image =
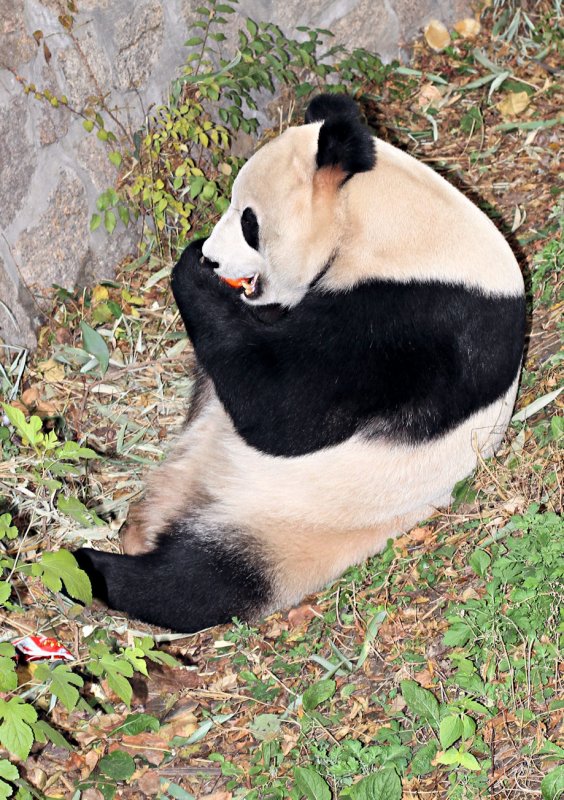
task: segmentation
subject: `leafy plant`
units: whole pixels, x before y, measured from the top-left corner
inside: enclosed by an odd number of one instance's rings
[[[147,118],[146,129],[133,135],[134,149],[113,150],[108,156],[116,166],[123,165],[126,177],[118,190],[109,188],[98,197],[97,210],[90,221],[92,231],[103,224],[110,235],[120,219],[124,225],[141,216],[146,223],[144,245],[175,258],[193,232],[205,233],[228,205],[232,183],[244,161],[230,153],[231,144],[240,132],[256,135],[258,123],[254,113],[257,108],[256,98],[259,92],[273,93],[281,85],[293,86],[297,98],[303,98],[331,76],[337,79],[331,89],[355,91],[368,80],[377,86],[391,70],[377,56],[359,49],[350,54],[340,47],[326,47],[325,40],[332,35],[327,30],[300,28],[306,41],[289,38],[274,24],[247,19],[245,30],[240,30],[236,55],[229,60],[222,58],[215,47],[226,38],[221,29],[234,9],[232,1],[209,0],[197,9],[193,35],[185,43],[191,50],[181,76],[172,83],[168,104],[160,106]]]
[[[459,766],[471,771],[479,771],[483,768],[477,758],[469,750],[475,743],[476,721],[467,714],[468,703],[465,708],[463,703],[439,704],[434,694],[413,681],[402,681],[401,686],[402,695],[409,709],[416,718],[417,722],[422,721],[430,726],[438,737],[442,750],[437,753],[436,746],[424,745],[427,750],[422,754],[423,747],[418,753],[419,759],[416,765],[417,774],[425,773],[430,757],[434,757],[437,763],[454,767]],[[474,704],[474,710],[482,710],[480,704]]]
[[[532,505],[524,516],[515,516],[499,533],[496,542],[491,545],[490,554],[482,548],[476,549],[470,559],[470,564],[480,576],[491,576],[485,587],[485,597],[452,606],[447,617],[451,625],[444,640],[449,646],[462,646],[472,642],[471,653],[494,649],[505,653],[505,648],[516,646],[528,639],[534,642],[551,631],[562,631],[564,590],[564,533],[560,518],[552,512],[539,513],[539,505]],[[502,660],[499,669],[509,668]]]

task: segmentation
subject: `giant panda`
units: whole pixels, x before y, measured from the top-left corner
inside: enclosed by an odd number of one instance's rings
[[[235,180],[230,205],[208,238],[190,243],[172,272],[172,290],[199,365],[189,418],[166,460],[149,479],[144,500],[131,512],[121,555],[82,548],[75,555],[92,580],[94,593],[111,607],[142,620],[186,633],[239,618],[248,621],[293,604],[384,547],[386,542],[449,503],[453,486],[498,448],[510,418],[516,394],[524,341],[525,309],[523,280],[512,251],[491,221],[467,198],[426,165],[373,135],[362,123],[355,102],[344,95],[321,94],[308,105],[304,125],[289,128],[250,158]]]

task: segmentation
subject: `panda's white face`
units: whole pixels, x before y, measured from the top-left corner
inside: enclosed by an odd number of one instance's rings
[[[257,293],[241,296],[243,302],[262,304],[276,303],[290,307],[302,300],[310,284],[329,260],[337,244],[340,210],[337,180],[326,174],[321,181],[315,162],[320,123],[291,128],[257,152],[242,169],[234,183],[231,204],[203,246],[203,255],[216,263],[218,276],[235,281],[257,277]]]

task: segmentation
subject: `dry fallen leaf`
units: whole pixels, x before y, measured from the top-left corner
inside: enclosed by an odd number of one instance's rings
[[[39,401],[40,395],[39,387],[37,385],[33,385],[21,393],[21,401],[29,408],[35,407]]]
[[[419,672],[413,676],[415,681],[425,688],[432,688],[435,684],[434,675],[433,670],[428,668]]]
[[[509,92],[503,100],[496,105],[503,117],[507,117],[516,116],[526,109],[530,101],[530,97],[526,91],[522,91],[520,92]]]
[[[315,617],[320,615],[319,607],[311,604],[307,604],[291,609],[288,615],[288,621],[291,628],[294,628],[302,626],[309,622]]]
[[[39,363],[38,366],[42,373],[45,381],[49,383],[55,383],[63,380],[65,376],[65,372],[64,365],[57,362],[52,358]]]
[[[438,20],[433,20],[424,27],[424,36],[430,48],[436,52],[439,52],[445,49],[451,42],[451,38],[448,30],[442,22]]]
[[[402,695],[399,692],[395,697],[390,703],[388,707],[392,714],[399,714],[407,705]]]
[[[161,727],[160,731],[160,735],[165,737],[169,741],[175,736],[188,737],[192,735],[198,727],[198,721],[189,704],[187,707],[181,708],[177,705],[174,710],[173,714],[167,720],[166,724]]]
[[[412,529],[408,535],[410,540],[420,543],[425,541],[429,538],[435,534],[435,529],[431,526],[423,526]]]
[[[156,797],[161,791],[166,791],[166,786],[161,786],[161,778],[157,770],[148,770],[136,780],[135,784],[137,789],[150,797]]]
[[[101,302],[108,300],[109,296],[108,288],[100,285],[96,285],[92,292],[92,296],[91,300],[93,305],[96,305]]]
[[[431,83],[427,83],[422,86],[417,98],[417,103],[420,108],[437,108],[442,98],[443,94],[437,86]]]
[[[152,733],[141,733],[139,734],[123,736],[121,742],[117,742],[110,745],[110,751],[114,749],[118,750],[123,749],[132,755],[141,756],[150,764],[156,766],[160,765],[165,757],[170,748],[169,739],[163,737],[158,734]]]
[[[463,38],[473,38],[479,34],[481,27],[480,22],[473,18],[466,18],[455,23],[454,28],[459,35]]]

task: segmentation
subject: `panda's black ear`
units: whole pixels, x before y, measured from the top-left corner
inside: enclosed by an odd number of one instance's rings
[[[319,134],[316,161],[319,170],[325,167],[334,168],[343,174],[341,184],[357,173],[369,171],[373,168],[376,158],[374,140],[368,128],[362,124],[358,106],[351,97],[343,94],[320,94],[311,101],[306,111],[305,118],[306,124],[323,121]]]
[[[345,94],[332,94],[324,93],[316,96],[312,99],[305,112],[305,124],[327,120],[333,117],[346,117],[353,121],[360,120],[360,112],[357,103],[349,96]]]
[[[346,117],[335,117],[325,121],[319,130],[318,146],[316,161],[318,169],[325,167],[337,167],[345,174],[345,180],[358,173],[370,171],[375,163],[375,149],[374,140],[369,130],[358,121],[352,121]]]

